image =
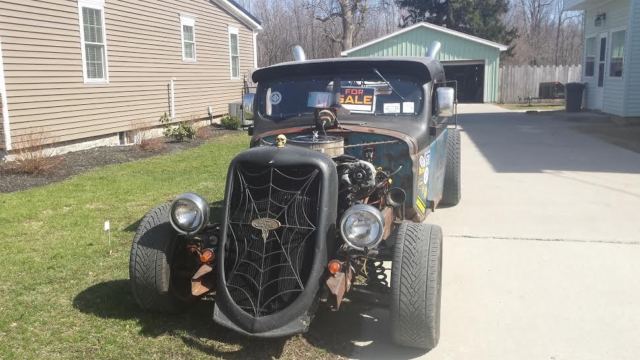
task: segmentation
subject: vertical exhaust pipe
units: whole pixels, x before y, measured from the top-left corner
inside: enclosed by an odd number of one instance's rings
[[[301,62],[306,61],[307,58],[305,53],[303,49],[300,45],[295,45],[292,49],[293,56],[295,61]]]
[[[439,41],[433,41],[431,45],[427,51],[427,52],[426,56],[433,59],[437,59],[436,58],[439,53],[441,49],[442,45]]]

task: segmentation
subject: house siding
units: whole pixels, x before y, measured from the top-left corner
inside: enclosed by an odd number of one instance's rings
[[[595,36],[597,45],[596,52],[599,45],[599,36],[603,33],[607,33],[607,46],[610,50],[611,42],[611,32],[628,26],[629,20],[629,0],[615,0],[615,1],[587,9],[585,13],[585,39]],[[609,77],[609,58],[610,54],[608,49],[605,67],[605,73],[603,90],[603,111],[615,115],[624,116],[625,96],[625,83],[624,78],[613,78]],[[586,88],[587,108],[592,109],[600,110],[600,105],[597,99],[597,93],[598,89],[597,85],[598,79],[597,75],[598,61],[596,54],[596,73],[594,77],[584,77]],[[606,13],[606,20],[604,24],[598,27],[595,26],[595,17],[601,13]],[[627,45],[626,49],[628,49],[629,31],[631,29],[627,29]]]
[[[215,117],[229,112],[226,104],[240,100],[242,88],[242,75],[248,74],[254,65],[253,31],[224,10],[208,0],[106,0],[104,6],[109,84],[85,84],[83,79],[82,56],[77,0],[3,0],[0,4],[0,36],[3,42],[5,73],[14,147],[19,147],[22,135],[42,131],[49,142],[64,142],[128,131],[143,124],[156,125],[163,112],[169,113],[169,83],[173,78],[175,85],[175,111],[177,120],[191,120],[207,118],[207,106],[212,106]],[[195,32],[197,63],[182,62],[180,13],[196,17]],[[231,80],[228,26],[239,28],[239,43],[241,79]]]
[[[628,35],[627,50],[625,67],[626,77],[626,85],[625,116],[636,117],[640,117],[640,0],[632,0],[630,21]]]
[[[456,36],[425,28],[420,27],[413,30],[400,34],[363,48],[350,52],[349,56],[355,57],[360,56],[425,56],[428,48],[434,40],[442,43],[442,48],[437,58],[441,61],[481,60],[485,62],[484,102],[497,102],[499,98],[499,66],[500,50],[471,41],[466,40]]]

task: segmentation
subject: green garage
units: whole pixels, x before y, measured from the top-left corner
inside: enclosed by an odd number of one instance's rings
[[[430,44],[434,41],[439,41],[443,46],[437,58],[443,63],[447,80],[457,80],[459,102],[476,103],[484,102],[493,103],[499,100],[499,69],[501,52],[506,51],[508,46],[497,43],[443,27],[423,22],[388,35],[343,52],[343,56],[355,57],[364,56],[424,56]]]

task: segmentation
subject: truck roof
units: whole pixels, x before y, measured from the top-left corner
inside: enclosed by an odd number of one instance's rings
[[[345,57],[341,58],[334,58],[287,62],[274,65],[256,70],[252,76],[254,82],[260,82],[299,75],[329,75],[353,71],[360,71],[364,68],[376,68],[383,72],[393,69],[394,71],[416,77],[416,79],[424,83],[432,81],[437,82],[441,82],[445,81],[444,69],[441,63],[437,60],[427,57]]]

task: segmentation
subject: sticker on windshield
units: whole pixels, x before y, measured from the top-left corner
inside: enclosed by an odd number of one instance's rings
[[[403,102],[402,107],[402,112],[406,114],[413,114],[415,111],[415,103],[413,102]]]
[[[383,112],[386,114],[396,114],[400,113],[401,109],[400,103],[385,103],[383,108]]]
[[[347,87],[342,87],[340,95],[340,103],[343,108],[355,113],[373,113],[375,110],[375,88]]]
[[[313,108],[327,108],[331,106],[331,102],[332,94],[331,92],[310,92],[308,99],[307,106]]]
[[[272,105],[279,105],[282,100],[282,95],[280,92],[276,91],[277,92],[273,92],[270,97],[270,101]]]

